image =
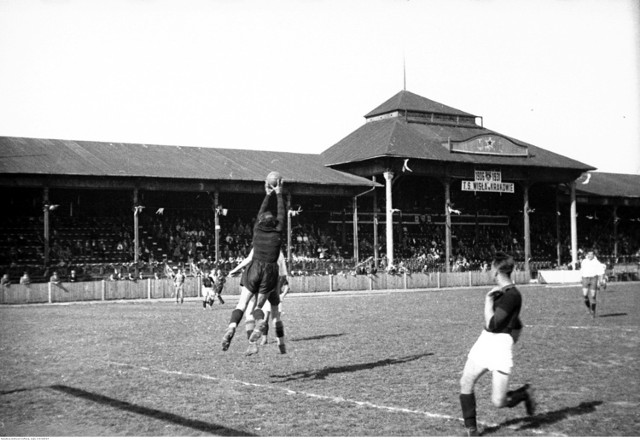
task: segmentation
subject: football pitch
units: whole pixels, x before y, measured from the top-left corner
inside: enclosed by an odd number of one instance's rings
[[[309,437],[332,436],[383,437],[390,436],[460,436],[464,434],[458,397],[460,376],[468,351],[481,331],[484,295],[488,287],[438,290],[291,294],[283,301],[288,354],[281,355],[273,342],[261,348],[257,356],[245,357],[247,343],[243,322],[227,353],[219,345],[237,297],[227,296],[225,305],[204,310],[200,301],[143,301],[16,306],[0,306],[0,436],[304,436]],[[586,311],[579,286],[522,286],[524,332],[514,351],[515,363],[511,388],[530,382],[536,388],[537,414],[528,418],[523,407],[496,409],[490,404],[490,375],[485,375],[477,385],[478,419],[486,436],[634,436],[640,434],[640,283],[612,283],[600,295],[600,316],[594,319]]]

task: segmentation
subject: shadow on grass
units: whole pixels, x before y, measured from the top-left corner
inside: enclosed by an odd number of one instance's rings
[[[91,401],[117,409],[134,413],[183,426],[219,436],[241,436],[246,437],[255,435],[242,431],[235,430],[221,425],[207,423],[202,421],[185,418],[174,414],[137,405],[80,389],[61,385],[53,385],[50,388],[73,396]]]
[[[425,353],[423,354],[415,355],[396,358],[386,359],[374,362],[335,367],[329,367],[321,369],[307,370],[284,375],[270,375],[275,379],[271,382],[281,383],[298,380],[323,380],[328,376],[332,374],[349,373],[363,370],[367,370],[379,367],[409,362],[414,361],[427,356],[431,356],[435,353]]]
[[[302,341],[319,340],[331,338],[335,338],[339,337],[344,336],[344,333],[341,333],[337,334],[332,334],[318,335],[309,337],[301,338],[291,338],[290,341]]]
[[[629,315],[626,313],[611,313],[607,314],[597,315],[597,318],[612,317],[620,316],[624,316]]]
[[[504,427],[505,427],[525,422],[516,429],[517,431],[540,428],[541,426],[554,424],[571,416],[575,416],[594,412],[598,406],[604,403],[602,401],[581,402],[577,407],[569,407],[558,410],[540,414],[533,416],[514,419],[506,421],[496,426],[485,428],[483,433],[493,433]]]

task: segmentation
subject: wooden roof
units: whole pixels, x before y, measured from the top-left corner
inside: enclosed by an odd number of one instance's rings
[[[634,199],[640,199],[640,175],[597,172],[589,172],[582,175],[576,182],[576,194],[585,195],[595,197],[610,197]]]
[[[507,166],[536,167],[571,170],[579,173],[596,169],[591,166],[578,161],[502,134],[474,123],[456,124],[455,119],[450,122],[441,121],[429,122],[428,118],[420,119],[399,115],[375,120],[371,120],[322,153],[325,165],[330,166],[344,165],[343,169],[348,169],[348,164],[384,157],[408,158],[439,162]],[[528,150],[528,155],[522,156],[452,152],[447,146],[448,142],[464,142],[479,136],[491,135],[503,138]],[[413,100],[417,104],[413,107],[416,111],[426,113],[435,111],[430,101],[404,90],[367,115],[380,115],[382,111],[393,112],[401,103]],[[454,114],[472,116],[454,109],[446,108],[442,111],[459,112]]]
[[[320,155],[265,151],[157,145],[8,137],[0,137],[0,173],[12,175],[24,174],[31,175],[54,175],[96,177],[147,177],[231,181],[263,182],[269,171],[279,171],[287,182],[317,185],[334,185],[360,187],[373,185],[370,180],[326,167]]]
[[[423,97],[409,91],[403,90],[398,93],[365,115],[365,118],[368,118],[395,111],[400,110],[415,111],[425,113],[431,113],[471,117],[476,117],[473,115],[462,111]]]

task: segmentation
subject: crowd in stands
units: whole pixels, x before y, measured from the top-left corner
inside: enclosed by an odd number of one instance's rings
[[[138,266],[134,265],[134,235],[130,213],[113,217],[75,218],[59,216],[51,227],[50,244],[50,267],[43,270],[44,248],[42,218],[5,218],[2,224],[0,266],[19,279],[23,268],[30,268],[32,279],[48,278],[54,268],[64,278],[73,275],[74,279],[138,279],[142,277],[164,278],[180,266],[190,274],[217,266],[228,272],[247,256],[251,247],[253,218],[224,218],[219,236],[219,261],[215,263],[214,217],[209,213],[176,212],[171,215],[148,215],[140,217]],[[403,227],[396,231],[395,267],[385,268],[385,233],[379,230],[378,254],[379,264],[373,265],[373,239],[370,228],[359,233],[359,263],[354,262],[351,232],[342,231],[340,226],[301,220],[299,216],[293,224],[291,236],[292,275],[333,274],[369,274],[384,270],[396,273],[445,271],[445,226],[425,223]],[[493,254],[498,250],[506,251],[522,262],[524,255],[522,235],[517,225],[453,225],[452,230],[451,268],[454,272],[486,270]],[[548,221],[531,221],[531,230],[533,262],[542,268],[555,266],[557,249],[555,227],[550,231]],[[595,224],[592,228],[583,227],[581,243],[592,243],[599,255],[613,254],[611,234],[605,230],[606,226]],[[618,254],[640,256],[640,234],[637,227],[621,231],[618,243]],[[562,231],[562,253],[566,261],[570,258],[570,234],[565,226]],[[287,255],[285,237],[283,251]]]

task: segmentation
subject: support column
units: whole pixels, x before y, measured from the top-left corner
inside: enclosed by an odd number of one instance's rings
[[[44,235],[44,265],[48,266],[49,262],[50,252],[50,223],[49,214],[50,210],[49,193],[49,188],[46,186],[43,190],[43,201]]]
[[[292,218],[291,209],[291,194],[287,192],[286,204],[285,208],[287,213],[287,269],[289,273],[291,272],[292,256],[292,235],[291,216]]]
[[[576,190],[576,184],[574,180],[570,184],[570,218],[571,240],[571,247],[572,269],[575,270],[577,266],[578,258],[578,250],[577,227],[577,213]]]
[[[138,199],[138,189],[134,187],[133,194],[134,218],[134,255],[135,275],[137,279],[138,273],[138,268],[139,242],[139,224],[138,217],[140,210]]]
[[[357,197],[353,196],[353,252],[354,263],[357,267],[359,260],[359,250],[358,227],[358,214],[357,201]]]
[[[379,246],[378,239],[378,227],[377,204],[377,191],[374,190],[373,195],[373,237],[374,255],[373,253],[374,259],[374,266],[377,270],[379,257],[378,246]],[[376,177],[373,175],[372,179],[375,184],[376,181]]]
[[[220,242],[219,244],[220,235],[219,212],[218,206],[219,204],[219,193],[216,189],[214,192],[214,204],[213,208],[214,212],[214,229],[215,251],[215,261],[216,267],[219,262]]]
[[[530,228],[530,224],[529,213],[530,209],[529,204],[529,190],[530,184],[527,182],[523,184],[523,208],[524,236],[524,269],[530,279],[530,266],[529,261],[531,258],[531,249]]]
[[[559,186],[556,184],[555,204],[556,234],[556,241],[557,263],[557,267],[559,268],[561,264],[562,250],[561,236],[560,221],[560,215],[559,192]]]
[[[383,173],[386,183],[386,243],[387,263],[387,267],[393,265],[394,258],[393,251],[393,228],[392,193],[392,181],[394,173],[390,171],[387,171]]]
[[[451,226],[450,197],[450,180],[444,180],[445,194],[445,256],[446,272],[450,274],[451,268],[450,262],[451,254]]]
[[[618,225],[619,219],[617,215],[617,210],[618,206],[614,204],[613,209],[613,239],[614,237],[613,253],[614,261],[617,261],[618,253]]]

